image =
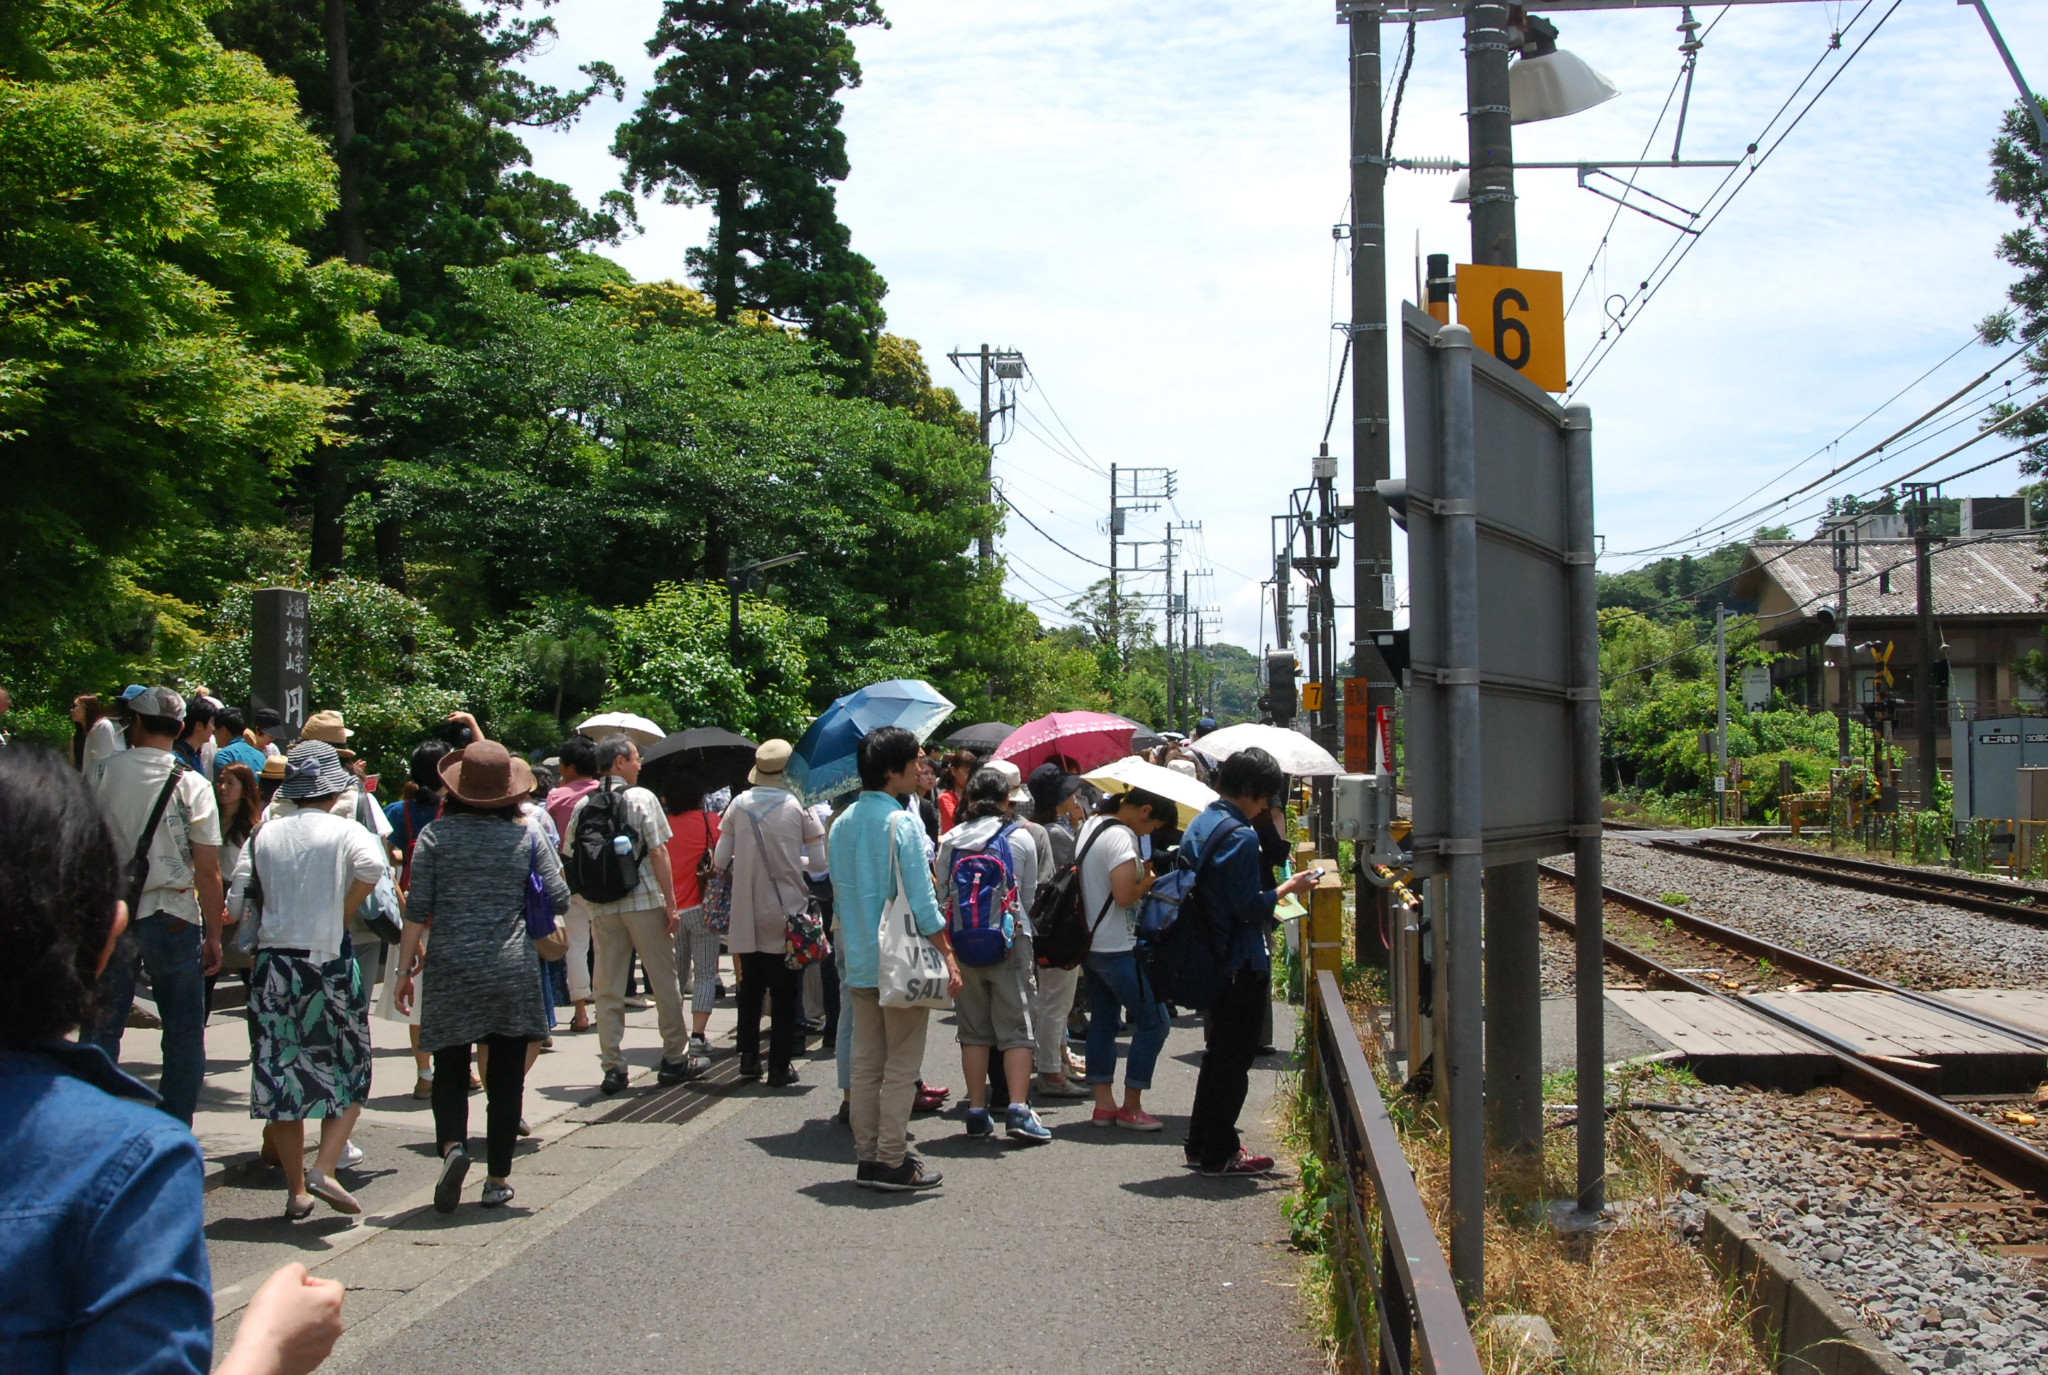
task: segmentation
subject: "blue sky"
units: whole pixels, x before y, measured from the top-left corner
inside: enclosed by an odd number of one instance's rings
[[[1046,534],[1013,517],[1002,541],[1015,591],[1050,621],[1106,560],[1107,464],[1176,468],[1176,508],[1133,518],[1132,534],[1157,539],[1167,521],[1202,523],[1181,555],[1215,571],[1196,601],[1221,607],[1222,637],[1255,649],[1271,634],[1256,585],[1270,567],[1269,518],[1303,482],[1321,435],[1349,289],[1329,231],[1346,214],[1346,42],[1329,0],[1194,0],[1148,5],[1055,0],[1004,8],[955,0],[892,0],[890,29],[858,35],[865,82],[845,98],[852,175],[839,191],[842,218],[889,281],[889,329],[917,340],[942,381],[948,348],[1021,348],[1035,376],[996,468],[1008,495]],[[1986,149],[2014,90],[1974,12],[1946,0],[1906,0],[1702,237],[1577,397],[1594,407],[1598,526],[1612,552],[1665,544],[1817,450],[1959,347],[1963,352],[1842,442],[1843,457],[1941,399],[2000,356],[1968,343],[1973,322],[2000,306],[2012,273],[1993,253],[2013,217],[1988,199]],[[1701,52],[1684,142],[1688,157],[1738,157],[1823,54],[1809,96],[1892,3],[1877,0],[1830,54],[1830,35],[1863,7],[1822,1],[1730,7]],[[1597,341],[1605,299],[1635,287],[1680,236],[1576,187],[1572,172],[1524,172],[1517,187],[1521,265],[1554,269],[1585,289],[1566,326],[1574,370]],[[1562,44],[1608,74],[1624,94],[1592,112],[1516,130],[1517,159],[1638,158],[1679,68],[1676,8],[1557,16]],[[554,8],[562,40],[530,70],[565,84],[591,58],[613,61],[633,87],[625,107],[603,101],[575,129],[530,137],[535,167],[591,198],[619,185],[609,139],[653,71],[645,50],[659,0],[565,0]],[[1463,156],[1463,62],[1455,23],[1422,24],[1400,116],[1396,156]],[[1396,172],[1389,189],[1389,297],[1413,297],[1414,248],[1469,258],[1469,228],[1444,176]],[[704,211],[642,202],[643,234],[614,253],[636,276],[681,278],[683,251],[708,235]],[[2013,0],[1992,5],[2029,80],[2048,85],[2048,37]],[[1642,184],[1681,205],[1702,206],[1724,173],[1659,169]],[[2008,492],[2017,480],[2008,462],[1950,488],[1952,496]],[[1859,491],[1911,464],[1903,457],[1838,490]],[[1668,117],[1650,156],[1669,156]],[[1341,410],[1334,445],[1350,470]]]

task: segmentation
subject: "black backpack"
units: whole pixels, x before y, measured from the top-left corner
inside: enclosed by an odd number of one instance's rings
[[[564,878],[571,892],[591,903],[610,903],[626,897],[638,887],[645,847],[633,825],[624,781],[614,776],[602,779],[598,788],[587,796],[576,815],[564,867]],[[628,853],[619,853],[613,839],[622,836],[629,840]]]
[[[1209,859],[1242,824],[1234,822],[1211,832],[1199,861],[1190,865],[1183,846],[1176,871],[1156,883],[1153,891],[1177,896],[1177,903],[1161,902],[1162,907],[1170,906],[1150,933],[1141,932],[1138,955],[1155,998],[1184,1008],[1207,1010],[1217,1002],[1230,984],[1229,957],[1235,930],[1207,903],[1202,881]]]
[[[1034,960],[1040,967],[1064,970],[1074,969],[1091,948],[1095,930],[1106,916],[1114,897],[1108,899],[1091,921],[1084,909],[1079,867],[1097,839],[1109,828],[1125,824],[1110,818],[1096,828],[1070,861],[1061,866],[1050,881],[1039,883],[1031,912]]]

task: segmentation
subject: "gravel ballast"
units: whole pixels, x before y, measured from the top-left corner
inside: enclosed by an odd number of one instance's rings
[[[2014,1375],[2048,1369],[2048,1291],[2025,1264],[1981,1252],[1968,1234],[2009,1244],[2035,1243],[2048,1227],[2027,1201],[1905,1131],[1901,1145],[1876,1149],[1848,1144],[1832,1133],[1894,1126],[1849,1096],[1829,1089],[1798,1097],[1703,1085],[1685,1092],[1685,1102],[1709,1109],[1702,1115],[1658,1120],[1652,1126],[1708,1175],[1701,1194],[1682,1190],[1674,1200],[1675,1220],[1688,1235],[1698,1235],[1708,1202],[1723,1201],[1787,1253],[1915,1370]]]
[[[1610,886],[1654,898],[1683,893],[1688,910],[1823,959],[1918,990],[1955,987],[2040,988],[2048,977],[2048,929],[1935,903],[1907,901],[1782,875],[1765,874],[1726,862],[1679,854],[1612,836],[1603,845],[1603,880]]]

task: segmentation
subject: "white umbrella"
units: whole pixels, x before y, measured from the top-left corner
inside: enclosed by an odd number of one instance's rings
[[[578,732],[597,740],[622,733],[640,745],[650,745],[665,738],[666,732],[655,722],[643,716],[628,712],[609,712],[590,716],[576,728]]]
[[[1131,756],[1113,762],[1083,775],[1085,780],[1115,794],[1138,788],[1166,798],[1176,803],[1183,828],[1218,798],[1218,794],[1194,777]]]
[[[1306,735],[1279,727],[1256,723],[1243,723],[1212,732],[1193,742],[1193,749],[1218,763],[1247,748],[1257,746],[1271,753],[1284,772],[1295,777],[1337,776],[1344,772],[1338,760]]]

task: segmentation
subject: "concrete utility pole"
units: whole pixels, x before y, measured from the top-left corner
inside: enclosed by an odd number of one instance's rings
[[[1854,686],[1854,652],[1851,628],[1848,588],[1849,576],[1861,564],[1855,518],[1852,514],[1836,518],[1831,538],[1831,547],[1838,584],[1837,625],[1842,639],[1842,651],[1838,666],[1838,764],[1846,769],[1851,763],[1849,716]]]
[[[1939,493],[1937,484],[1907,484],[1908,508],[1912,515],[1915,552],[1915,574],[1917,649],[1914,690],[1920,805],[1923,809],[1931,805],[1937,773],[1934,671],[1937,648],[1931,580],[1931,546],[1935,536],[1933,498]]]
[[[1393,708],[1397,686],[1370,633],[1393,628],[1394,598],[1389,591],[1393,571],[1391,518],[1374,485],[1391,476],[1389,406],[1390,331],[1386,282],[1385,186],[1387,174],[1383,133],[1381,39],[1384,4],[1338,0],[1340,21],[1347,23],[1349,40],[1351,213],[1347,229],[1351,246],[1349,337],[1352,355],[1353,458],[1349,507],[1353,536],[1353,675],[1369,683],[1367,704],[1377,722],[1379,707]],[[1378,929],[1378,914],[1363,902],[1358,909],[1359,932]]]
[[[1715,759],[1716,765],[1715,797],[1717,825],[1726,822],[1725,788],[1728,771],[1727,738],[1727,671],[1725,625],[1725,605],[1718,601],[1715,608],[1716,704]]]
[[[957,368],[963,359],[978,362],[978,435],[984,450],[984,485],[991,508],[998,504],[993,479],[994,420],[1008,412],[1013,404],[1003,384],[1022,378],[1025,365],[1024,354],[1014,349],[994,349],[984,343],[977,352],[950,351],[947,356]],[[994,551],[992,529],[994,513],[990,512],[991,527],[977,537],[978,558],[984,564],[991,563]]]

